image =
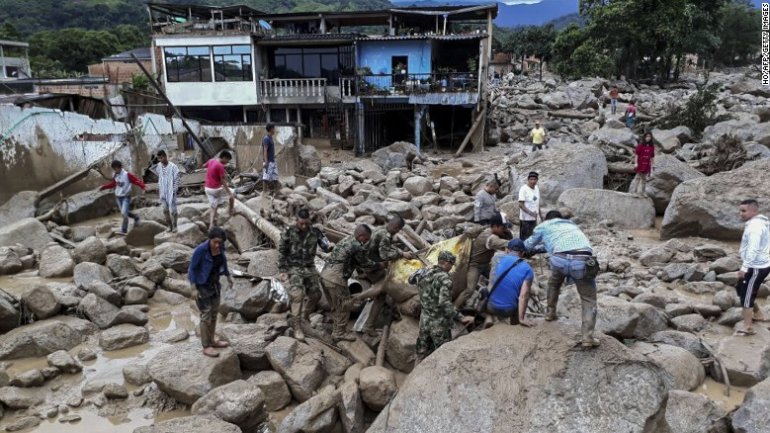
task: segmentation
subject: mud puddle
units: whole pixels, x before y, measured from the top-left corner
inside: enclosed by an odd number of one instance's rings
[[[726,387],[724,384],[717,382],[711,378],[706,378],[705,382],[696,390],[694,392],[710,399],[716,403],[719,407],[728,412],[734,409],[742,404],[747,390],[746,388],[731,386],[730,391],[730,396],[725,395]]]
[[[72,278],[46,278],[40,277],[37,271],[33,271],[10,275],[0,276],[0,288],[17,297],[20,297],[25,291],[38,285],[44,285],[48,283],[64,283],[68,284],[72,283]]]

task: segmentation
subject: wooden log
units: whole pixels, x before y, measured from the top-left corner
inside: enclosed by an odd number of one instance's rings
[[[250,223],[269,238],[277,245],[280,241],[281,235],[281,231],[271,223],[252,210],[239,200],[235,199],[235,213],[240,215],[247,219]]]
[[[415,230],[414,230],[417,235],[419,236],[424,230],[427,226],[427,221],[424,219],[423,218],[418,224]]]
[[[384,326],[381,338],[376,355],[375,365],[380,367],[384,365],[386,350],[387,341],[391,324],[389,323]]]
[[[482,122],[486,120],[487,109],[484,108],[475,121],[471,127],[463,141],[454,156],[455,157],[459,157],[471,139],[476,130]]]
[[[342,204],[349,207],[350,203],[344,198],[339,195],[332,192],[322,187],[316,188],[316,193],[324,198],[328,201]]]
[[[582,113],[577,111],[571,110],[558,110],[556,111],[550,111],[547,115],[554,117],[573,119],[579,119],[584,120],[593,119],[597,115],[594,113]]]
[[[631,164],[619,162],[613,163],[607,163],[609,173],[635,174],[635,165]]]
[[[419,235],[418,235],[416,231],[406,224],[401,231],[417,248],[422,249],[426,249],[431,247],[431,244],[425,240]]]

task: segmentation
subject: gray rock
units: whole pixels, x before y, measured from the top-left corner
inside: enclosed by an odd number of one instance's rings
[[[732,420],[732,428],[735,433],[759,433],[766,432],[770,421],[770,413],[767,409],[770,405],[770,379],[767,379],[755,385],[747,391],[742,405],[733,413]]]
[[[120,309],[102,298],[92,293],[88,293],[81,301],[78,308],[88,319],[102,329],[121,324],[126,323],[142,326],[147,323],[148,319],[146,315],[138,309],[127,307]]]
[[[49,243],[53,242],[44,224],[35,218],[24,218],[8,225],[0,226],[0,246],[12,246],[19,244],[37,251],[42,251]]]
[[[189,281],[180,279],[172,278],[166,278],[162,284],[162,288],[172,293],[178,294],[183,296],[186,298],[190,298],[192,295],[194,290],[192,286]],[[228,295],[229,291],[225,291],[224,295]]]
[[[48,355],[47,358],[48,365],[55,368],[64,373],[71,374],[79,373],[82,369],[82,365],[76,360],[65,350],[59,350]]]
[[[362,433],[364,430],[364,406],[360,396],[358,385],[354,382],[345,382],[340,388],[340,400],[338,404],[338,411],[341,423],[345,433]]]
[[[639,258],[640,263],[645,266],[650,266],[656,263],[661,263],[659,264],[667,263],[673,258],[676,253],[675,251],[669,248],[664,245],[659,245],[643,252]]]
[[[340,392],[332,386],[328,386],[311,398],[299,405],[286,416],[277,429],[277,433],[297,433],[313,431],[319,432],[324,431],[329,431],[333,426],[336,420],[336,407],[340,399]]]
[[[96,228],[93,226],[79,226],[75,227],[72,227],[72,238],[73,242],[81,242],[92,236],[95,237],[96,235]]]
[[[106,260],[107,254],[107,249],[103,242],[98,238],[94,236],[91,236],[79,243],[73,251],[72,256],[76,263],[90,262],[99,264],[103,264]]]
[[[696,260],[703,262],[711,261],[727,256],[726,251],[721,247],[715,245],[707,244],[705,245],[700,245],[693,248],[693,254]]]
[[[401,371],[407,373],[412,371],[414,364],[415,345],[419,331],[419,322],[411,317],[403,316],[401,320],[393,324],[390,331],[386,345],[386,359],[392,366]]]
[[[136,386],[141,386],[152,381],[152,377],[150,375],[146,365],[135,364],[131,364],[127,365],[123,368],[122,373],[125,381],[130,384]]]
[[[42,251],[39,266],[39,270],[40,276],[47,278],[59,278],[72,276],[75,265],[75,262],[72,258],[68,250],[57,244],[53,244],[48,246]]]
[[[0,275],[4,275],[13,274],[18,272],[25,268],[20,258],[16,252],[12,249],[7,247],[0,247]]]
[[[598,301],[598,308],[596,329],[604,333],[621,338],[646,338],[655,333],[669,328],[664,314],[649,304],[628,302],[621,299],[609,296],[599,296]]]
[[[420,196],[429,192],[433,192],[433,183],[428,179],[424,177],[420,176],[411,176],[404,181],[403,188],[411,194],[411,196]]]
[[[21,315],[19,310],[21,307],[19,300],[17,298],[1,289],[0,290],[0,333],[5,333],[17,327],[20,323],[21,319]]]
[[[701,385],[705,379],[706,373],[699,359],[685,349],[675,346],[664,344],[653,344],[641,342],[636,342],[630,348],[644,355],[666,372],[664,379],[669,389],[689,391],[695,389]]]
[[[580,221],[597,221],[608,220],[620,227],[636,229],[649,228],[653,226],[655,221],[655,210],[651,199],[639,195],[600,189],[567,189],[559,197],[557,206],[569,208]]]
[[[6,360],[48,355],[59,350],[69,350],[82,342],[82,334],[67,324],[57,319],[47,319],[14,329],[0,336],[0,359]]]
[[[148,220],[142,220],[138,225],[134,225],[129,231],[125,237],[125,240],[128,245],[137,246],[154,246],[154,237],[158,234],[166,231],[167,227],[160,223]]]
[[[179,294],[164,290],[159,289],[155,291],[152,299],[156,302],[165,303],[171,305],[180,305],[188,301],[190,299],[187,297]]]
[[[92,293],[109,302],[119,308],[123,304],[123,300],[120,294],[108,284],[98,280],[94,280],[83,287],[87,292]]]
[[[0,387],[0,400],[8,409],[26,409],[30,407],[39,405],[44,402],[44,390],[40,389],[34,389],[22,388],[11,386]]]
[[[229,433],[241,433],[242,431],[239,427],[213,417],[195,416],[187,416],[173,419],[157,423],[150,426],[139,427],[135,429],[133,433]]]
[[[726,311],[730,308],[739,304],[739,299],[736,294],[732,293],[727,290],[722,290],[724,291],[717,292],[712,299],[712,303],[717,306],[723,311]]]
[[[119,278],[130,278],[139,275],[139,272],[136,263],[129,257],[115,254],[111,254],[107,256],[106,265],[115,276]]]
[[[580,432],[607,433],[627,432],[648,433],[666,431],[664,416],[668,390],[659,375],[661,371],[642,356],[629,350],[613,339],[601,338],[601,347],[590,351],[574,350],[574,328],[557,322],[531,328],[496,326],[468,337],[463,337],[444,345],[419,364],[406,380],[387,409],[381,412],[367,432],[376,433],[465,431],[484,432],[497,431],[499,425],[529,432]],[[473,389],[474,399],[463,401],[461,411],[456,392],[458,388]],[[617,417],[619,400],[636,409]],[[504,389],[526,389],[527,393],[513,392],[499,392]],[[614,363],[610,367],[602,361],[611,359]]]
[[[36,204],[39,199],[39,193],[36,191],[22,191],[15,194],[7,201],[0,206],[0,227],[5,226],[26,218],[35,218]]]
[[[271,277],[279,274],[278,264],[278,259],[279,255],[277,250],[270,249],[272,250],[267,250],[248,253],[250,258],[249,264],[247,272],[251,275],[263,277]]]
[[[407,167],[407,155],[417,155],[416,147],[412,143],[402,142],[395,142],[389,146],[379,149],[371,154],[371,160],[380,167],[382,168],[383,172],[387,172],[396,168]]]
[[[109,269],[96,263],[84,262],[76,265],[73,272],[73,279],[76,286],[81,289],[85,290],[85,288],[91,281],[100,281],[104,283],[109,283],[112,279],[112,275]]]
[[[666,282],[671,282],[675,280],[684,278],[687,273],[693,272],[697,265],[693,264],[683,263],[672,263],[664,267],[663,271],[663,275],[661,279]]]
[[[45,382],[45,378],[42,373],[39,369],[32,369],[18,374],[10,381],[10,385],[23,388],[35,387],[39,387]]]
[[[61,306],[57,298],[48,286],[39,285],[24,292],[21,299],[23,303],[30,313],[34,314],[37,319],[46,319],[54,316],[60,311]]]
[[[123,237],[116,237],[108,240],[104,242],[104,244],[108,254],[115,254],[124,256],[130,254],[130,248]]]
[[[227,324],[219,328],[219,333],[224,339],[230,343],[230,347],[237,353],[242,368],[247,370],[258,371],[269,369],[270,365],[267,356],[266,347],[287,328],[282,329],[278,328],[274,329],[257,324],[248,323],[246,324]]]
[[[732,256],[723,257],[716,260],[709,265],[709,270],[716,272],[718,274],[722,274],[730,272],[734,272],[739,270],[741,265],[741,261],[738,257]]]
[[[652,334],[649,338],[649,342],[654,343],[663,343],[669,345],[676,346],[686,350],[698,358],[706,358],[710,356],[709,352],[703,345],[698,337],[692,333],[672,330],[665,330]]]
[[[65,204],[67,211],[67,221],[72,224],[107,216],[116,210],[115,197],[113,191],[96,191],[90,190],[75,194],[67,198]]]
[[[735,386],[752,386],[766,379],[770,373],[770,331],[761,326],[755,326],[757,334],[749,338],[742,336],[718,336],[714,338],[707,335],[703,337],[711,346],[727,372],[731,384]],[[721,369],[713,365],[709,374],[719,381],[723,381]]]
[[[200,343],[188,343],[186,344],[178,344],[163,350],[148,363],[148,370],[153,380],[160,389],[179,402],[190,405],[214,388],[241,378],[240,366],[235,352],[229,349],[219,351],[220,356],[216,358],[202,356]]]
[[[276,303],[275,299],[271,296],[270,280],[263,280],[256,284],[246,281],[239,280],[235,282],[234,287],[230,288],[223,293],[219,310],[221,314],[225,315],[231,312],[237,312],[247,320],[251,321],[255,320],[262,314],[270,311]]]
[[[267,420],[267,414],[265,408],[265,396],[259,388],[251,386],[245,380],[237,380],[213,389],[204,395],[193,404],[191,409],[192,415],[209,415],[236,425],[245,431],[253,431],[263,422]]]
[[[6,424],[5,431],[12,432],[29,429],[36,427],[40,425],[42,421],[39,417],[33,416],[27,416],[15,420],[7,425]]]
[[[102,391],[105,397],[110,400],[119,399],[124,399],[128,398],[128,392],[126,388],[122,385],[114,383],[106,383]]]
[[[324,379],[325,373],[322,367],[320,354],[305,344],[288,337],[278,337],[274,342],[267,346],[267,357],[273,369],[282,375],[295,399],[301,402],[308,400]]]
[[[688,314],[675,317],[671,320],[673,327],[678,330],[686,332],[696,333],[704,329],[708,324],[705,318],[699,314]]]
[[[99,341],[99,345],[106,351],[118,350],[146,343],[149,341],[149,332],[145,327],[128,324],[121,324],[102,331]]]
[[[673,389],[669,394],[666,409],[666,419],[672,432],[683,433],[729,433],[729,424],[725,412],[710,399],[702,395]]]
[[[377,366],[365,367],[361,372],[359,378],[359,385],[361,397],[366,406],[375,411],[381,411],[398,391],[394,374],[389,370],[383,367]]]
[[[143,264],[141,270],[141,274],[149,280],[157,284],[161,284],[165,280],[166,276],[166,272],[161,263],[154,259],[150,259]]]
[[[158,261],[164,268],[170,268],[178,272],[186,273],[191,259],[193,250],[188,246],[171,242],[166,242],[154,248],[152,252],[154,260]]]
[[[717,321],[718,324],[724,326],[733,327],[737,323],[743,321],[743,315],[742,308],[738,307],[732,307],[723,313]]]
[[[178,226],[176,233],[167,232],[163,232],[156,234],[153,241],[156,246],[166,243],[172,243],[181,244],[192,248],[196,247],[206,239],[206,235],[196,223],[183,223]]]
[[[260,389],[265,397],[265,410],[272,412],[278,411],[291,404],[292,396],[286,383],[279,373],[270,370],[261,371],[247,380],[250,386],[255,386]]]
[[[130,286],[131,287],[126,287],[124,295],[124,300],[127,305],[147,304],[148,299],[148,292],[138,287]]]

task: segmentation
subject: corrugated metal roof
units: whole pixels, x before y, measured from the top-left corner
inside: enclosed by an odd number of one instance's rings
[[[141,47],[135,49],[116,54],[103,58],[101,59],[104,61],[129,61],[133,60],[131,53],[141,60],[151,60],[151,47]]]
[[[402,40],[427,40],[425,39],[434,40],[469,40],[486,38],[488,35],[485,33],[474,34],[442,35],[428,35],[430,34],[412,35],[386,36],[374,36],[372,35],[361,37],[357,40],[364,41],[368,40],[373,41]]]

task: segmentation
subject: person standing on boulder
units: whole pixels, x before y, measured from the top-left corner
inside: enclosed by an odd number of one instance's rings
[[[288,321],[294,330],[296,339],[304,341],[304,333],[301,327],[302,321],[308,319],[321,297],[320,278],[315,266],[315,258],[317,247],[321,247],[323,251],[328,252],[330,248],[330,243],[324,234],[318,229],[311,226],[310,215],[308,209],[301,209],[297,212],[295,225],[287,227],[282,234],[278,248],[279,256],[278,266],[281,280],[288,283],[291,316]]]
[[[533,171],[529,173],[527,180],[527,184],[521,186],[518,196],[518,204],[520,211],[520,239],[525,240],[530,237],[537,224],[538,217],[543,221],[540,205],[540,191],[537,185],[539,178],[538,173]]]
[[[524,243],[526,251],[535,251],[536,247],[542,244],[549,255],[551,273],[547,285],[547,308],[545,321],[557,321],[556,307],[561,288],[566,278],[570,278],[576,285],[578,293],[581,299],[582,315],[582,346],[587,347],[597,347],[600,343],[593,335],[596,319],[596,291],[595,274],[598,270],[598,266],[588,239],[575,223],[564,218],[559,211],[554,210],[547,213],[544,222],[536,227],[532,235]]]
[[[496,204],[496,195],[499,189],[499,184],[497,180],[491,177],[485,184],[485,185],[476,195],[474,203],[474,221],[478,224],[487,224],[492,217],[500,214]]]
[[[418,338],[416,344],[416,354],[415,365],[445,343],[450,341],[453,321],[459,321],[466,325],[473,323],[473,317],[463,315],[452,305],[452,280],[449,273],[456,261],[456,257],[449,251],[441,251],[438,257],[438,265],[428,268],[424,268],[414,274],[410,277],[409,282],[418,286],[418,292],[422,309],[420,317]]]
[[[530,131],[529,135],[532,140],[532,151],[542,150],[546,137],[546,130],[540,125],[540,121],[535,121],[535,127]]]
[[[215,339],[215,332],[221,293],[220,275],[225,275],[231,287],[233,286],[233,280],[229,271],[225,251],[226,234],[221,227],[213,227],[208,234],[208,239],[196,247],[193,253],[188,270],[188,278],[195,288],[194,297],[197,306],[200,312],[200,337],[203,348],[203,354],[212,357],[218,357],[219,353],[214,349],[228,347],[229,343]]]
[[[753,330],[754,310],[759,310],[755,300],[760,287],[770,272],[770,222],[767,217],[759,213],[759,206],[757,201],[753,199],[742,200],[739,207],[740,217],[745,222],[745,226],[741,241],[740,250],[742,265],[738,273],[739,280],[736,286],[743,310],[744,328],[736,331],[738,335],[753,335],[757,332]]]
[[[169,161],[165,150],[161,150],[156,153],[159,161],[157,168],[159,199],[169,226],[168,232],[176,232],[178,215],[177,208],[177,193],[181,177],[180,169],[174,163]]]
[[[615,116],[617,109],[617,104],[619,95],[619,91],[617,86],[615,84],[610,91],[609,93],[611,109],[611,114]]]
[[[142,189],[143,193],[147,190],[144,182],[133,174],[123,169],[122,161],[115,160],[110,164],[113,171],[113,176],[111,181],[101,186],[98,190],[114,189],[115,196],[117,205],[123,217],[121,229],[118,235],[125,235],[128,230],[129,218],[133,218],[135,226],[139,224],[141,218],[130,211],[132,183]]]
[[[210,205],[209,229],[211,230],[217,223],[217,208],[228,199],[229,207],[229,214],[232,216],[234,209],[235,194],[227,185],[227,175],[224,167],[232,160],[232,154],[226,150],[222,150],[218,157],[212,158],[205,163],[206,171],[206,175],[204,187],[205,193]]]
[[[495,252],[504,250],[507,244],[507,240],[505,238],[507,233],[506,226],[499,213],[488,220],[489,226],[476,237],[472,243],[469,259],[468,270],[466,276],[466,287],[457,297],[454,302],[455,307],[462,308],[466,302],[473,294],[477,287],[481,275],[488,276],[490,272],[490,263]]]
[[[332,338],[335,343],[344,340],[353,341],[357,338],[347,332],[347,323],[352,306],[352,301],[348,285],[348,281],[356,269],[372,269],[378,265],[370,259],[367,246],[372,234],[371,229],[364,224],[356,227],[354,234],[345,238],[339,242],[326,260],[321,276],[323,286],[329,296],[331,305],[333,325]]]
[[[627,107],[625,114],[625,123],[628,128],[634,128],[637,113],[636,104],[635,106],[636,101],[632,100]]]
[[[275,156],[275,144],[274,139],[275,129],[275,125],[269,122],[266,126],[266,134],[262,141],[263,168],[262,175],[263,185],[262,187],[261,202],[264,208],[267,195],[269,189],[272,195],[277,187],[279,177]]]
[[[648,177],[652,175],[655,152],[654,140],[651,132],[646,132],[641,142],[637,144],[635,151],[635,170],[638,180],[636,193],[644,195]]]

